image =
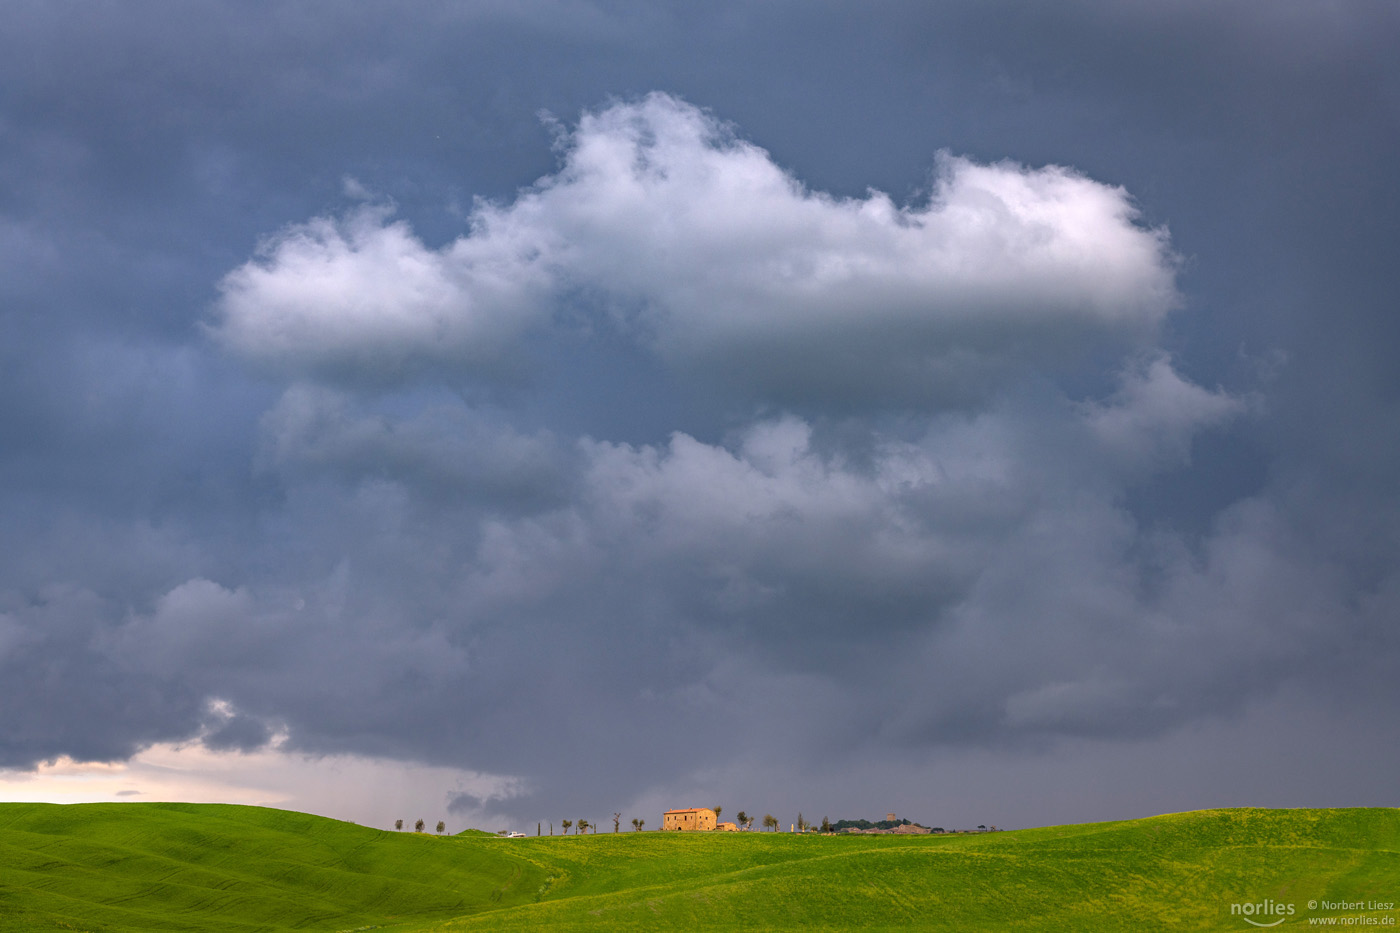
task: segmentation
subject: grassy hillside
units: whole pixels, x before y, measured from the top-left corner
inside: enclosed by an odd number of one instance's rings
[[[546,855],[558,879],[539,903],[420,928],[425,930],[630,929],[1104,930],[1252,930],[1229,905],[1268,898],[1297,905],[1290,925],[1307,925],[1307,916],[1354,916],[1358,911],[1307,910],[1308,900],[1400,900],[1400,810],[1364,810],[1226,810],[1170,815],[1141,820],[956,837],[668,836],[653,834],[637,839],[597,837],[571,849],[531,839],[521,853]],[[1380,920],[1400,921],[1396,911],[1369,911]]]
[[[304,814],[262,808],[222,805],[128,803],[72,805],[0,804],[0,932],[62,929],[104,931],[215,931],[339,930],[402,920],[451,917],[495,906],[531,900],[544,876],[539,868],[507,851],[501,839],[465,840],[376,830]]]
[[[1400,901],[1400,810],[1226,810],[1170,815],[1141,820],[956,837],[626,833],[508,840],[470,836],[444,838],[379,831],[295,813],[233,806],[137,804],[67,806],[0,804],[0,930],[344,930],[377,926],[413,933],[436,931],[562,929],[657,929],[1252,930],[1229,905],[1271,899],[1296,906],[1282,927],[1306,926],[1309,917],[1370,915],[1386,925],[1400,920],[1397,910],[1308,910],[1307,901]]]

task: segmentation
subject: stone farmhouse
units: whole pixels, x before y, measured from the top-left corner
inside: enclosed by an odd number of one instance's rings
[[[689,808],[666,811],[663,815],[663,830],[670,831],[706,831],[716,829],[717,817],[714,811],[708,808]]]

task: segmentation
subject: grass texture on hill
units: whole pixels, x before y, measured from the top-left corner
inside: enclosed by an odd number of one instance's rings
[[[514,839],[387,832],[297,813],[238,806],[134,803],[77,805],[0,804],[0,931],[249,931],[389,929],[402,931],[755,929],[880,930],[1249,930],[1230,905],[1265,901],[1296,905],[1281,927],[1306,926],[1311,918],[1366,916],[1382,927],[1400,921],[1396,909],[1308,909],[1309,901],[1400,902],[1400,810],[1207,810],[1131,821],[958,836],[823,836],[773,833],[629,833]]]
[[[524,899],[516,887],[534,892],[543,876],[535,865],[500,848],[495,838],[478,842],[407,832],[382,831],[301,813],[235,805],[122,803],[69,805],[0,804],[0,932],[68,929],[112,932],[342,930],[403,920],[457,916]]]

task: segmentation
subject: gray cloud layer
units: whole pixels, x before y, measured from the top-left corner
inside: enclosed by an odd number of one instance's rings
[[[1259,770],[1219,769],[1222,803],[1376,803],[1391,741],[1355,758],[1348,779],[1285,754],[1294,723],[1321,735],[1393,738],[1400,584],[1392,254],[1400,199],[1388,158],[1400,136],[1393,8],[1354,2],[1325,11],[1284,3],[1249,19],[1194,3],[1143,10],[1098,3],[1045,12],[1010,4],[728,8],[711,23],[676,9],[574,4],[267,16],[250,32],[216,3],[179,22],[137,7],[128,21],[61,24],[44,6],[20,7],[3,33],[0,181],[0,541],[0,766],[23,767],[59,755],[115,761],[154,741],[200,736],[210,748],[251,749],[285,733],[289,748],[389,756],[520,778],[503,814],[733,792],[800,804],[804,792],[868,816],[872,787],[925,808],[979,799],[987,780],[1023,797],[1039,772],[1060,776],[1062,817],[1135,815],[1115,807],[1181,806],[1192,760],[1226,760],[1232,728],[1249,729]],[[1075,783],[1099,765],[1143,789],[1129,798]],[[1264,776],[1271,762],[1295,776],[1286,793]]]

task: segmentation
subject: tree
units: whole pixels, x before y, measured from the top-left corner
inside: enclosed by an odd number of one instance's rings
[[[805,832],[807,828],[807,825],[800,811],[797,818],[796,827],[798,832]]]
[[[822,833],[828,833],[832,832],[832,827],[828,817],[824,816],[820,828]]]
[[[717,823],[719,822],[722,811],[722,806],[717,805],[712,808],[715,814]]]
[[[614,831],[615,833],[619,831],[619,827],[620,821],[622,814],[619,812],[615,812],[613,817],[614,823]]]
[[[395,829],[401,831],[403,827],[404,822],[401,818],[395,821]]]
[[[769,829],[776,831],[779,825],[778,819],[771,814],[766,814],[763,819],[762,824],[765,829]]]
[[[424,831],[425,825],[425,821],[421,818],[416,821],[415,826],[415,831],[420,833]]]
[[[571,826],[573,825],[573,820],[561,820],[561,825],[562,825],[564,834],[567,835]]]
[[[445,832],[446,826],[444,821],[439,821],[436,826],[436,833],[441,834]]]
[[[634,828],[634,831],[640,831],[642,825],[644,821],[638,818],[634,818],[630,821]]]
[[[577,821],[577,833],[584,833],[591,825],[588,821],[581,819]]]
[[[750,819],[746,813],[747,812],[740,810],[737,815],[736,820],[737,824],[742,827],[747,825],[750,821]]]

